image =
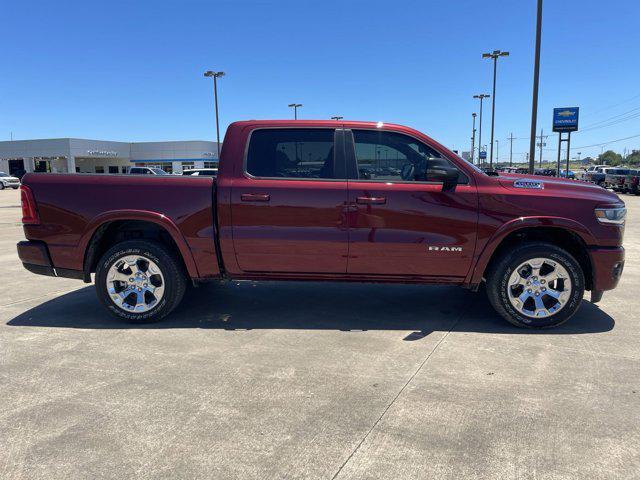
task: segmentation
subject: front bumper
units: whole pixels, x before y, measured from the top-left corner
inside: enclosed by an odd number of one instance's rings
[[[618,284],[624,268],[625,252],[623,247],[615,248],[594,248],[589,250],[589,254],[592,268],[592,298],[600,299],[603,291],[614,289]]]
[[[51,260],[46,243],[39,241],[20,241],[17,245],[18,256],[23,264],[24,268],[33,273],[48,276],[61,277],[79,279],[84,279],[84,272],[75,270],[55,268]]]

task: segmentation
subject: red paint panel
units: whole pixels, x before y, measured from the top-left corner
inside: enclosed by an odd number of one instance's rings
[[[347,186],[345,181],[305,181],[241,178],[234,181],[231,197],[231,214],[233,221],[233,241],[238,266],[244,272],[336,273],[346,274],[348,248],[345,209]],[[251,201],[249,195],[258,200]],[[269,200],[265,201],[263,196],[268,196]]]
[[[417,183],[392,183],[349,181],[349,201],[353,206],[350,216],[349,245],[349,262],[348,273],[353,274],[365,274],[464,277],[468,272],[473,256],[477,225],[477,194],[474,186],[458,186],[454,192],[442,192],[442,185]],[[375,203],[363,204],[357,200],[361,197],[378,199]]]

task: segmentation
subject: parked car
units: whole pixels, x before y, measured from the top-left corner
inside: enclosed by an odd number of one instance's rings
[[[583,176],[582,180],[601,186],[604,186],[605,177],[608,170],[614,167],[598,167],[589,171]]]
[[[605,174],[603,185],[605,188],[609,188],[617,192],[621,192],[624,187],[624,182],[626,177],[631,171],[627,168],[608,168]]]
[[[576,173],[576,179],[584,180],[585,181],[590,181],[585,178],[585,177],[593,173],[597,173],[599,168],[600,169],[609,167],[606,165],[594,165],[586,168]]]
[[[560,169],[560,175],[558,175],[562,178],[575,179],[575,173],[571,170],[568,171],[568,175],[566,170],[562,169],[561,171]]]
[[[140,175],[170,175],[162,169],[155,167],[130,167],[128,171],[129,174]]]
[[[624,186],[622,190],[624,193],[628,193],[637,195],[639,193],[640,174],[640,170],[630,170],[629,174],[625,175]]]
[[[203,168],[201,169],[189,169],[183,170],[182,175],[189,176],[209,176],[216,177],[218,173],[218,168]]]
[[[623,235],[626,207],[614,192],[580,182],[568,183],[551,177],[487,174],[420,132],[407,127],[373,122],[314,121],[248,121],[232,123],[227,130],[217,178],[143,175],[98,176],[26,174],[23,180],[22,203],[25,240],[18,244],[18,254],[25,268],[35,273],[81,279],[89,283],[94,272],[98,298],[112,315],[131,322],[147,322],[161,319],[179,305],[188,283],[225,280],[320,280],[458,285],[476,291],[484,282],[490,303],[506,320],[521,327],[547,327],[562,324],[578,310],[585,290],[590,290],[593,303],[618,284],[624,265]],[[381,179],[362,178],[363,167],[371,172],[383,167],[394,168],[397,174]],[[295,147],[301,144],[312,146],[311,155],[301,157]],[[368,153],[383,145],[387,158],[375,158]]]
[[[10,188],[17,189],[20,185],[20,179],[16,177],[10,175],[4,172],[0,172],[0,191],[6,188]]]

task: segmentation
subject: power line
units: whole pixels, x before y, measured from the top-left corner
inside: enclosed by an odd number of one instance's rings
[[[600,109],[586,114],[582,117],[587,116],[591,116],[616,107],[630,102],[635,99],[640,98],[640,94],[638,94],[626,100],[620,102]]]
[[[636,107],[628,111],[600,121],[590,124],[585,127],[581,128],[579,132],[582,132],[605,127],[617,124],[640,116],[640,107]]]
[[[640,134],[636,134],[628,137],[618,139],[591,145],[572,147],[571,150],[573,150],[585,148],[595,147],[607,145],[611,143],[615,143],[617,142],[640,137]]]

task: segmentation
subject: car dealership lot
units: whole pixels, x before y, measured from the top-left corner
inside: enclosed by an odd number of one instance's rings
[[[453,287],[324,283],[242,283],[212,284],[190,291],[182,307],[161,323],[145,326],[124,325],[102,310],[92,288],[77,281],[36,276],[21,268],[14,246],[22,237],[18,191],[0,191],[0,446],[0,478],[358,478],[633,478],[640,470],[640,324],[638,320],[640,268],[640,197],[622,195],[630,210],[626,232],[627,262],[619,288],[606,294],[598,307],[585,300],[577,315],[564,327],[538,333],[511,327],[492,310],[484,296]]]

